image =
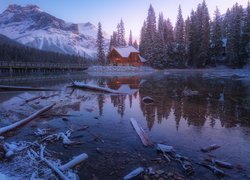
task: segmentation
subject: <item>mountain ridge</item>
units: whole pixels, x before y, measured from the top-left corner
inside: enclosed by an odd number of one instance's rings
[[[43,11],[39,7],[35,5],[19,6],[21,5],[10,5],[7,9],[0,14],[0,33],[22,44],[35,48],[42,50],[51,51],[68,54],[72,54],[94,59],[96,56],[96,44],[97,30],[96,26],[89,22],[85,23],[73,23],[67,22]],[[105,41],[105,47],[107,50],[109,41],[107,35],[108,34],[104,33]]]

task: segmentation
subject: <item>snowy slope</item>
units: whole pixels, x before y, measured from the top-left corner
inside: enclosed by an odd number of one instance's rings
[[[68,23],[51,15],[47,13],[42,11],[38,6],[32,5],[28,5],[24,7],[16,5],[10,5],[0,16],[0,33],[18,42],[35,48],[63,53],[79,55],[84,56],[90,58],[94,58],[96,55],[96,44],[97,28],[93,24],[89,23],[73,24],[75,23]],[[105,45],[107,49],[108,46],[108,36],[104,33],[105,41]]]

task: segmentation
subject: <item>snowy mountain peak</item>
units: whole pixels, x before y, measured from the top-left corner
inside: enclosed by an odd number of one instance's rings
[[[96,44],[97,30],[96,26],[89,22],[76,24],[77,23],[69,23],[65,21],[47,13],[41,10],[38,6],[34,5],[21,6],[17,5],[10,5],[0,16],[0,33],[16,41],[25,45],[43,50],[53,51],[63,53],[79,55],[84,56],[90,58],[94,58],[96,55]],[[108,48],[108,36],[104,33],[106,45]]]
[[[30,5],[22,6],[14,4],[10,5],[9,5],[7,9],[6,10],[6,11],[14,13],[21,12],[39,12],[42,10],[38,7],[40,6],[34,5]]]

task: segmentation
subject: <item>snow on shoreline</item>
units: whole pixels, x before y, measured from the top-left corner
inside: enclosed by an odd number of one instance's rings
[[[151,73],[155,72],[155,70],[149,67],[141,66],[143,67],[127,66],[92,66],[87,69],[88,74],[89,74],[93,76],[127,76],[142,75]]]

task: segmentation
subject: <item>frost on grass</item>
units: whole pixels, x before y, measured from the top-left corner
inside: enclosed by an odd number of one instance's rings
[[[39,179],[58,179],[58,177],[50,167],[41,159],[40,159],[32,153],[31,148],[31,143],[34,149],[34,145],[37,150],[38,154],[41,150],[37,149],[37,146],[36,147],[34,143],[24,142],[13,142],[6,144],[6,151],[12,151],[12,157],[7,159],[6,160],[1,162],[0,167],[0,175],[1,179],[7,178],[8,179]],[[46,155],[46,160],[50,162],[53,166],[57,167],[61,167],[62,165],[61,161],[58,159],[53,158],[50,154],[43,149]],[[76,174],[73,170],[69,169],[65,169],[64,168],[63,173],[67,179],[77,179],[77,175]]]
[[[127,76],[142,75],[154,72],[155,70],[151,69],[153,68],[143,66],[143,67],[125,66],[93,66],[88,69],[88,73],[93,76]]]

